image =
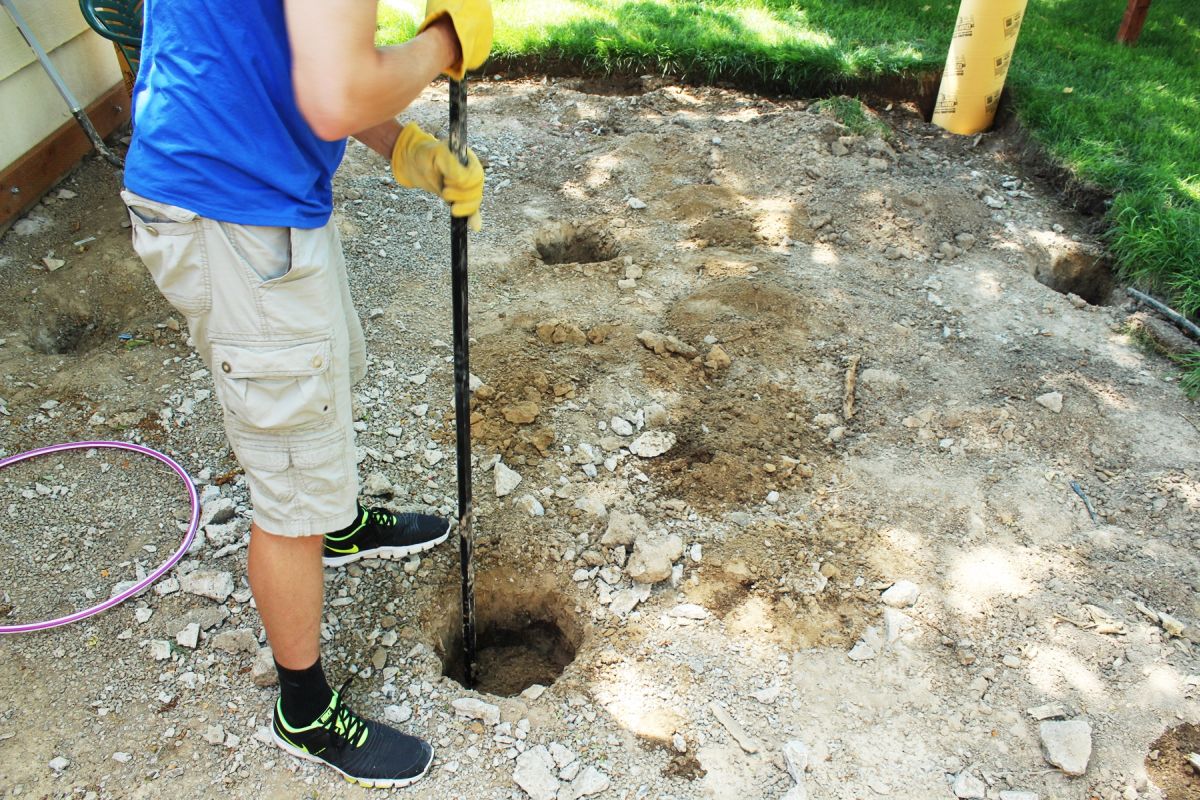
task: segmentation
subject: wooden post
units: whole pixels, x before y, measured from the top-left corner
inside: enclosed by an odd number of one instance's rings
[[[1129,0],[1117,37],[1119,43],[1130,45],[1136,44],[1142,31],[1147,15],[1152,0]]]

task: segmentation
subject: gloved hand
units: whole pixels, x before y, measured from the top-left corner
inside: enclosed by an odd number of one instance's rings
[[[444,16],[449,16],[458,38],[463,56],[462,60],[444,73],[455,80],[462,80],[466,72],[480,67],[486,60],[491,47],[493,35],[493,16],[489,0],[427,0],[425,19],[419,29],[419,33]]]
[[[481,227],[481,219],[478,213],[482,198],[484,182],[484,171],[477,157],[468,148],[468,164],[463,166],[449,148],[448,144],[427,133],[414,123],[409,123],[401,132],[393,148],[391,163],[394,176],[403,187],[420,189],[433,193],[451,204],[451,214],[456,217],[468,217],[471,228],[477,232]]]

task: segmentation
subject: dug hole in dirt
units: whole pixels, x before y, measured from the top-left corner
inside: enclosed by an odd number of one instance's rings
[[[904,103],[872,114],[874,134],[862,137],[808,103],[646,80],[622,95],[580,81],[481,81],[471,86],[471,143],[488,167],[483,231],[470,240],[477,600],[487,680],[473,691],[457,682],[458,563],[453,544],[398,563],[365,561],[327,572],[322,657],[332,681],[352,675],[351,706],[432,741],[437,761],[412,796],[435,798],[960,798],[1072,800],[1197,797],[1188,739],[1199,722],[1200,424],[1171,363],[1143,347],[1089,220],[1064,207],[1006,130],[977,139],[945,136]],[[204,502],[202,539],[167,580],[110,612],[74,626],[0,642],[0,784],[6,797],[359,797],[332,773],[282,755],[268,737],[275,671],[244,575],[250,513],[246,484],[225,442],[210,373],[187,345],[187,323],[160,299],[131,250],[113,171],[89,160],[0,241],[0,447],[6,455],[63,440],[113,438],[143,442],[175,456],[195,478]],[[366,503],[455,515],[449,232],[440,202],[396,186],[378,157],[353,144],[335,181],[336,215],[370,355],[369,376],[354,389],[360,470]],[[0,473],[0,619],[10,623],[70,611],[153,568],[182,535],[187,503],[154,465],[78,453]],[[435,85],[413,106],[411,119],[445,134],[447,90]]]

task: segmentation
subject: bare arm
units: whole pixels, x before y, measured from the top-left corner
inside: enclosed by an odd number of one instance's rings
[[[390,119],[379,124],[352,134],[354,138],[361,142],[390,161],[396,141],[402,129],[401,125],[394,119]]]
[[[438,74],[462,58],[453,24],[445,17],[408,42],[394,47],[378,48],[374,44],[377,8],[376,0],[284,0],[288,32],[293,58],[293,82],[299,109],[318,136],[331,141],[362,132],[361,140],[378,151],[371,132],[386,134],[386,122],[405,109]]]

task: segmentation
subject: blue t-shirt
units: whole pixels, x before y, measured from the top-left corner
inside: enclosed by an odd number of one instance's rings
[[[314,133],[297,108],[291,76],[291,55],[285,26],[283,0],[241,0],[235,4],[209,0],[146,0],[142,60],[134,92],[134,133],[127,159],[125,181],[127,188],[150,199],[183,207],[210,218],[241,224],[315,228],[326,223],[332,211],[332,177],[345,152],[346,140],[326,142]]]

